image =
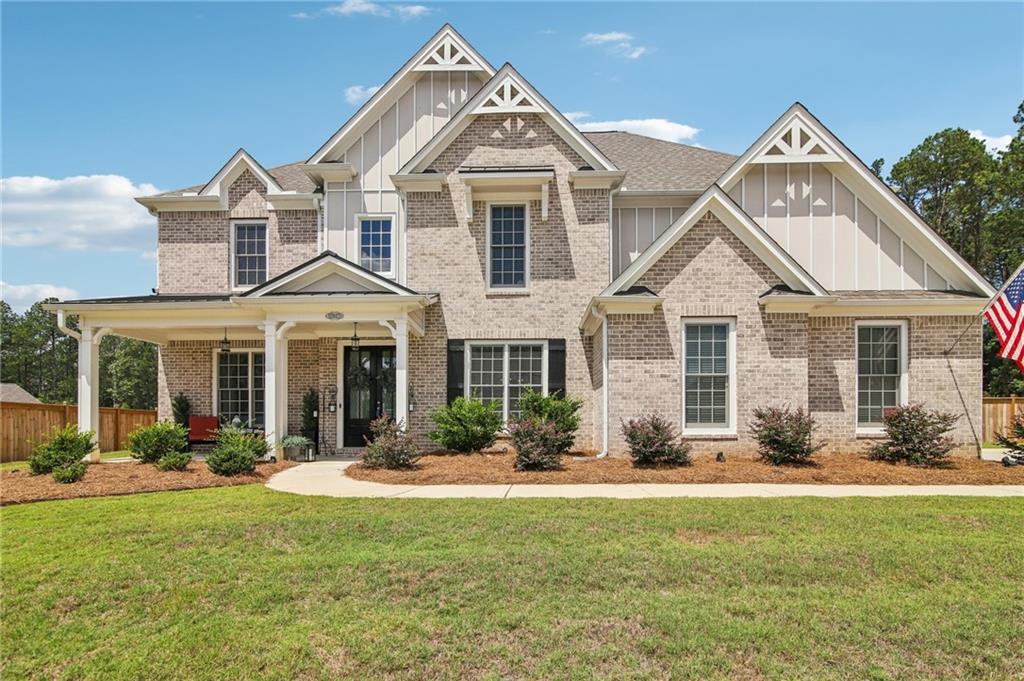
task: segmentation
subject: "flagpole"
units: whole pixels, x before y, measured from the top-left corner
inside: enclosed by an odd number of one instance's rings
[[[1000,288],[987,302],[981,310],[961,332],[953,343],[944,353],[947,357],[977,320],[984,315],[993,302],[997,299],[1024,268],[1024,261],[1021,264],[1010,277],[1006,278],[1003,284]]]

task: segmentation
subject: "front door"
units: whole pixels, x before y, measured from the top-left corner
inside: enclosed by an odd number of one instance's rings
[[[345,447],[363,447],[370,435],[370,421],[384,414],[394,414],[395,396],[395,351],[393,347],[362,347],[357,350],[346,347],[344,354],[344,408],[343,441]]]

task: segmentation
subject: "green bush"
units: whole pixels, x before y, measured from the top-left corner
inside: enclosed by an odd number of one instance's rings
[[[483,402],[474,398],[458,397],[449,405],[434,411],[430,416],[438,430],[428,433],[428,437],[445,449],[461,452],[471,452],[483,450],[493,445],[502,426],[502,417],[496,401]]]
[[[576,431],[578,430],[580,422],[579,412],[583,405],[583,401],[569,396],[551,395],[544,395],[528,388],[519,398],[519,408],[524,419],[535,419],[545,423],[552,424],[559,437],[555,443],[556,450],[560,454],[568,453],[574,444]]]
[[[655,412],[621,424],[622,433],[629,447],[631,457],[635,466],[676,465],[687,465],[691,462],[690,455],[692,447],[678,436],[672,423]]]
[[[754,409],[753,414],[754,418],[749,425],[750,432],[758,443],[758,452],[762,459],[774,465],[806,463],[814,453],[820,449],[824,443],[812,441],[816,424],[812,417],[800,407],[795,410],[788,408],[768,407]]]
[[[58,468],[64,468],[80,462],[86,456],[92,452],[94,448],[93,442],[95,437],[93,431],[79,432],[74,424],[69,424],[63,427],[54,429],[49,438],[36,445],[34,452],[28,461],[30,469],[33,474],[42,474],[49,473]]]
[[[155,463],[167,455],[185,451],[188,447],[188,429],[179,423],[171,421],[158,421],[152,424],[136,427],[128,436],[127,447],[131,453],[132,457],[143,463]]]
[[[1024,454],[1024,412],[1018,412],[1013,417],[1010,424],[1009,432],[998,432],[995,436],[996,443],[1001,447],[1008,450],[1012,453],[1017,455]]]
[[[156,463],[156,467],[162,471],[181,471],[185,470],[192,459],[191,453],[187,452],[171,452],[160,458]]]
[[[402,429],[401,424],[397,423],[389,416],[385,415],[371,422],[370,427],[373,438],[368,444],[362,461],[365,466],[372,468],[398,469],[411,468],[420,457],[420,453],[409,435]]]
[[[883,416],[886,439],[873,447],[869,453],[871,459],[892,462],[903,462],[918,466],[934,465],[944,460],[955,445],[954,441],[947,435],[952,429],[959,417],[955,414],[926,410],[922,405],[906,405],[887,410]]]
[[[171,400],[171,405],[174,422],[186,427],[188,426],[189,419],[191,415],[191,403],[189,398],[184,393],[180,392]]]
[[[85,462],[79,461],[66,466],[54,468],[52,474],[55,481],[62,484],[67,484],[77,482],[84,476],[87,466]]]
[[[270,449],[269,444],[265,438],[260,435],[245,432],[237,428],[226,426],[218,430],[216,446],[206,458],[207,465],[214,474],[225,476],[231,476],[254,471],[257,460],[266,456]]]
[[[564,444],[564,434],[559,431],[555,423],[544,421],[535,417],[518,419],[510,424],[509,431],[516,453],[514,468],[519,471],[530,470],[551,470],[560,468]]]

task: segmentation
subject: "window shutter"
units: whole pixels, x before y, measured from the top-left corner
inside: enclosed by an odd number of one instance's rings
[[[447,401],[450,405],[456,398],[465,394],[465,341],[449,339],[447,349]]]
[[[566,381],[566,348],[565,339],[548,339],[548,374],[547,379],[549,395],[565,395]]]

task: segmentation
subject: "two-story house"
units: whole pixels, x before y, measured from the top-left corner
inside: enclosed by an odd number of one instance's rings
[[[620,421],[655,410],[671,418],[700,451],[752,451],[746,425],[756,405],[804,406],[819,422],[830,451],[853,450],[878,434],[885,408],[912,401],[962,414],[955,435],[972,452],[981,411],[981,328],[975,317],[994,290],[800,103],[785,111],[740,157],[622,132],[581,132],[509,64],[496,69],[447,24],[413,55],[347,122],[305,161],[267,169],[241,149],[203,185],[137,199],[158,218],[158,280],[154,295],[60,302],[52,306],[59,316],[78,315],[80,427],[97,429],[97,341],[109,332],[159,344],[159,412],[169,418],[171,397],[184,393],[195,413],[260,423],[273,441],[298,430],[302,397],[311,387],[321,394],[321,440],[326,449],[362,446],[372,417],[392,413],[425,446],[431,412],[461,394],[497,400],[505,418],[515,418],[522,390],[565,391],[585,401],[577,448],[621,454]],[[963,329],[967,336],[947,354]]]

